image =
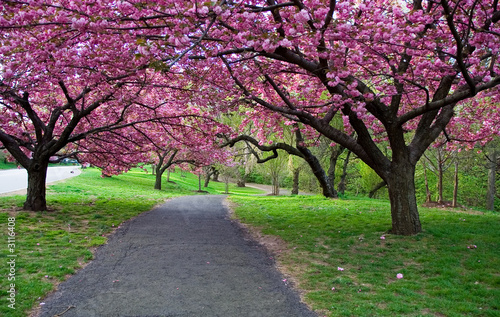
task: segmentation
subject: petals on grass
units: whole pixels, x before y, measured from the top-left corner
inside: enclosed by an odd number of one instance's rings
[[[385,236],[381,236],[380,238],[381,240],[385,240]]]
[[[403,274],[399,273],[398,273],[396,277],[399,279],[402,279],[403,278]]]
[[[344,271],[344,268],[340,267],[338,267],[338,271]]]

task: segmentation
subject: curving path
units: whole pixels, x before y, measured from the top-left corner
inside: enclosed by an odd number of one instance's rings
[[[45,317],[63,313],[64,317],[160,316],[205,317],[217,316],[226,317],[267,317],[317,316],[301,303],[297,294],[289,287],[275,268],[273,259],[263,248],[245,235],[241,228],[228,218],[228,212],[223,204],[225,196],[206,195],[176,198],[124,224],[110,238],[108,244],[100,248],[96,253],[94,261],[59,286],[57,291],[47,298],[38,315]]]

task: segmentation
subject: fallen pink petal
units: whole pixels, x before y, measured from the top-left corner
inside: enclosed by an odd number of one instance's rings
[[[338,267],[338,271],[344,271],[344,268],[340,267]]]
[[[402,279],[403,278],[403,274],[399,273],[398,272],[397,277],[398,279]]]

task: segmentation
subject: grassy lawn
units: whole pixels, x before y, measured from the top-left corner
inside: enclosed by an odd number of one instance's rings
[[[190,174],[181,177],[180,173],[171,173],[171,178],[175,183],[164,182],[162,191],[153,190],[154,176],[141,170],[135,170],[123,175],[102,179],[98,170],[89,169],[77,177],[49,186],[47,197],[48,204],[51,211],[38,213],[21,211],[25,196],[0,197],[0,227],[3,246],[0,250],[0,316],[26,316],[31,309],[39,305],[45,295],[54,289],[55,285],[66,279],[92,259],[92,249],[105,243],[108,235],[124,221],[134,217],[171,197],[196,194],[194,191],[198,189],[198,178]],[[8,245],[9,217],[15,217],[15,244],[14,253],[10,253]],[[248,188],[240,189],[233,185],[228,190],[234,195],[259,194],[259,190]],[[203,188],[210,193],[216,194],[224,192],[224,184],[211,182],[208,188]],[[15,310],[8,307],[10,283],[15,283],[16,290],[15,303]],[[10,254],[15,254],[15,281],[8,281]]]
[[[16,164],[12,162],[4,162],[4,160],[0,158],[0,170],[5,169],[12,169],[17,168],[17,164]]]
[[[232,201],[237,205],[236,214],[243,222],[257,228],[265,235],[279,236],[284,244],[276,250],[279,263],[305,293],[305,301],[323,316],[500,316],[500,215],[491,212],[455,211],[420,208],[423,233],[412,237],[393,236],[386,233],[390,226],[390,204],[385,201],[364,199],[346,200],[330,200],[319,197],[231,197]]]

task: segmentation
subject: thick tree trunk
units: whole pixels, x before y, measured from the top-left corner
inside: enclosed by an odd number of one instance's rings
[[[28,176],[27,198],[24,204],[24,209],[34,211],[42,211],[47,210],[46,197],[46,182],[48,163],[46,162],[33,162],[27,170]]]
[[[486,208],[489,210],[494,210],[494,205],[496,193],[496,180],[498,153],[497,151],[493,151],[492,155],[489,157],[488,168],[488,186],[486,200]]]
[[[298,195],[299,191],[299,184],[300,168],[297,168],[293,170],[293,182],[291,194],[294,195]]]
[[[400,235],[414,235],[421,232],[421,225],[418,212],[416,200],[414,178],[415,170],[415,166],[406,162],[401,162],[397,163],[393,162],[391,166],[391,170],[386,179],[391,205],[392,228],[390,233]]]
[[[207,188],[209,184],[211,175],[213,174],[209,172],[210,173],[207,173],[205,177],[204,188]]]
[[[162,173],[157,170],[156,171],[155,178],[155,182],[154,189],[157,190],[161,190],[162,184]]]

